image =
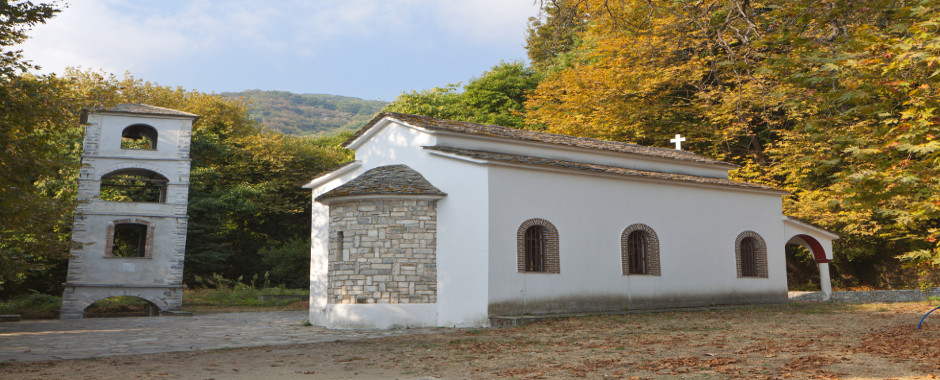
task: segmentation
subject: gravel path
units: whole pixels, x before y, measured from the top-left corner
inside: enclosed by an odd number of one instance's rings
[[[64,359],[74,359],[123,355],[249,347],[271,345],[312,343],[377,338],[391,336],[447,331],[447,329],[353,330],[333,330],[302,325],[309,314],[305,311],[288,311],[284,312],[255,312],[211,314],[183,317],[155,317],[95,318],[72,320],[41,320],[0,323],[0,363]]]

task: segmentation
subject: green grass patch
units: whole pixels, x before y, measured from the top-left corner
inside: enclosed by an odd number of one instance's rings
[[[198,312],[242,311],[283,310],[301,310],[306,309],[309,295],[309,289],[289,289],[282,285],[276,286],[269,286],[266,273],[261,287],[254,286],[259,280],[256,275],[249,283],[243,282],[241,277],[235,280],[227,280],[216,274],[207,278],[196,278],[197,282],[205,287],[184,290],[183,310]]]
[[[58,318],[59,312],[61,305],[61,298],[55,296],[37,293],[31,293],[31,294],[19,296],[5,301],[0,301],[0,314],[17,314],[26,319],[49,319]]]
[[[284,306],[300,301],[305,301],[309,295],[309,291],[305,289],[290,289],[279,287],[256,289],[247,285],[237,286],[229,288],[217,288],[213,289],[207,288],[188,289],[184,291],[184,310],[188,306],[196,306],[196,305],[225,307],[234,306]]]

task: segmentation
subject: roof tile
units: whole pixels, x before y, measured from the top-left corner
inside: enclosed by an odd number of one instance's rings
[[[459,121],[445,120],[417,115],[384,112],[377,115],[368,123],[360,129],[343,144],[346,147],[365,133],[381,120],[385,118],[391,118],[413,126],[430,130],[465,134],[470,135],[502,138],[516,140],[544,143],[588,149],[634,154],[645,156],[724,166],[732,169],[735,165],[715,160],[686,151],[643,146],[635,144],[578,137],[528,130],[521,130],[498,126]]]
[[[425,195],[446,196],[447,194],[438,189],[429,182],[419,173],[406,165],[389,165],[374,168],[367,171],[346,183],[331,190],[317,197],[315,201],[322,201],[327,199],[347,196],[368,195]]]

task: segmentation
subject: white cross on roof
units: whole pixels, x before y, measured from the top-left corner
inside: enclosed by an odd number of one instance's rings
[[[676,147],[674,148],[677,150],[682,150],[681,145],[682,142],[686,141],[686,138],[681,136],[680,134],[676,134],[674,138],[670,140],[671,143],[675,143]]]

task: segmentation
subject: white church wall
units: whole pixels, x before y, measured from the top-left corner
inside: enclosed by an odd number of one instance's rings
[[[620,153],[596,150],[592,151],[556,145],[550,145],[513,140],[497,139],[472,136],[450,136],[443,134],[438,137],[438,144],[458,148],[499,152],[597,164],[614,166],[631,169],[674,173],[728,179],[728,171],[731,167],[711,165],[685,161],[680,161]]]
[[[413,168],[423,174],[429,181],[448,195],[438,203],[438,237],[437,241],[439,325],[463,327],[488,325],[487,307],[488,303],[487,289],[488,249],[488,214],[487,169],[483,166],[436,156],[429,156],[426,165],[415,164]]]
[[[720,303],[781,301],[786,299],[786,275],[782,250],[779,194],[731,191],[702,187],[697,187],[493,166],[490,175],[490,312],[497,314],[659,306],[671,306]],[[521,223],[532,218],[543,218],[554,224],[558,231],[560,248],[560,273],[518,273],[516,233]],[[647,224],[657,233],[660,243],[661,276],[622,275],[620,236],[625,227],[635,223]],[[737,235],[747,230],[758,232],[767,243],[769,278],[737,278],[734,245]]]
[[[431,155],[421,147],[436,144],[435,136],[393,123],[384,123],[373,128],[371,137],[355,147],[357,160],[362,162],[361,168],[315,188],[314,197],[332,189],[370,169],[384,165],[405,164],[420,173],[432,184],[449,195],[438,201],[437,269],[438,283],[437,303],[428,305],[382,304],[327,304],[325,296],[326,281],[329,209],[319,202],[314,202],[313,213],[311,276],[311,323],[336,328],[369,328],[447,326],[482,326],[488,323],[486,286],[487,252],[486,225],[488,209],[484,206],[487,201],[486,169],[481,166]],[[323,290],[323,299],[313,297],[321,285]]]

